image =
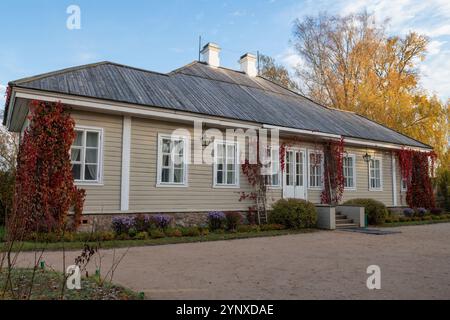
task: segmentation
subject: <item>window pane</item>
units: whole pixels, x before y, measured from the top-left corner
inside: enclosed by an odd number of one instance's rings
[[[79,164],[76,164],[72,165],[72,170],[73,178],[76,180],[81,180],[81,165]]]
[[[164,166],[169,166],[170,164],[170,155],[163,155],[163,159],[162,164]]]
[[[235,184],[235,178],[234,171],[228,171],[227,174],[227,184]]]
[[[86,142],[86,146],[89,147],[98,147],[98,140],[99,134],[96,132],[87,132]]]
[[[183,181],[183,169],[174,169],[174,183],[182,183]]]
[[[75,137],[73,144],[75,146],[82,146],[82,140],[83,132],[81,131],[75,131],[76,136]]]
[[[217,184],[223,184],[223,171],[217,171],[217,175],[216,178]]]
[[[165,168],[167,169],[162,169],[161,180],[161,182],[168,183],[170,182],[170,169],[169,169]]]
[[[86,149],[86,163],[95,164],[97,164],[98,149]]]
[[[92,181],[97,179],[97,165],[86,165],[85,168],[85,180]]]
[[[170,153],[171,151],[171,140],[167,139],[163,139],[162,146],[162,152],[165,153]]]
[[[71,161],[77,161],[77,162],[81,161],[81,149],[77,149],[73,148],[71,150]]]

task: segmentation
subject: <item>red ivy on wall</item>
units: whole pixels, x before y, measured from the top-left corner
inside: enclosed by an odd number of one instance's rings
[[[27,231],[43,232],[60,231],[66,226],[68,213],[71,207],[75,211],[74,223],[69,227],[76,229],[80,222],[85,196],[85,191],[75,186],[71,170],[70,149],[75,137],[74,128],[75,124],[66,108],[60,103],[50,103],[34,101],[30,105],[29,127],[25,131],[19,150],[17,167],[14,211],[15,217],[22,221]]]
[[[343,195],[344,189],[343,161],[344,155],[344,140],[342,137],[338,142],[334,141],[330,141],[324,145],[324,175],[323,173],[324,181],[323,180],[324,186],[321,196],[321,204],[338,204],[341,200]]]
[[[425,208],[431,208],[435,206],[435,201],[430,174],[434,174],[434,166],[436,158],[436,154],[433,152],[422,152],[409,149],[403,149],[396,152],[399,160],[400,170],[402,179],[407,182],[407,189],[406,200],[408,205],[412,208],[424,207]]]

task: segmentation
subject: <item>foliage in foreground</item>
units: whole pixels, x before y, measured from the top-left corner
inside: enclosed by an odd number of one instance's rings
[[[367,199],[362,198],[358,199],[352,199],[347,201],[342,204],[345,205],[357,205],[365,207],[365,213],[368,218],[368,223],[372,225],[380,225],[384,223],[386,218],[388,215],[388,211],[385,205],[379,201],[372,199]]]
[[[8,290],[3,298],[0,295],[0,299],[20,299],[43,300],[59,300],[61,296],[62,286],[64,279],[62,274],[52,271],[41,269],[36,271],[33,282],[33,289],[30,297],[29,294],[30,286],[32,281],[33,273],[33,269],[22,269],[18,268],[13,270],[11,275],[12,279],[15,284],[14,293],[14,297]],[[81,282],[81,290],[71,290],[65,289],[64,294],[64,300],[136,300],[141,298],[138,294],[120,286],[115,285],[108,283],[100,283],[95,275],[90,277],[82,277]],[[0,288],[5,287],[6,272],[0,272]]]

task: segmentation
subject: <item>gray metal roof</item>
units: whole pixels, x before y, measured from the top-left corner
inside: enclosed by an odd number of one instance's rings
[[[214,68],[200,62],[194,62],[168,74],[164,74],[143,70],[109,62],[103,62],[95,64],[72,68],[11,82],[11,86],[117,101],[121,102],[179,110],[209,115],[292,128],[309,130],[340,135],[346,137],[358,138],[418,147],[429,148],[429,146],[356,114],[324,107],[298,94],[261,77],[251,78],[241,72],[223,68]]]

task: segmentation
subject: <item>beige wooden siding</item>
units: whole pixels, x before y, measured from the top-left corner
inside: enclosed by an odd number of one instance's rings
[[[72,115],[77,125],[94,127],[103,129],[103,161],[102,165],[103,173],[103,184],[91,186],[84,184],[79,187],[85,189],[87,194],[84,209],[84,213],[102,213],[117,212],[120,208],[121,171],[122,130],[122,117],[113,115],[95,113],[78,111],[73,111]]]
[[[192,126],[152,120],[148,119],[132,118],[130,182],[130,200],[129,207],[130,211],[155,212],[184,212],[218,210],[247,210],[252,203],[248,201],[239,202],[241,191],[252,191],[244,174],[240,174],[240,188],[213,188],[213,170],[212,165],[196,165],[192,164],[188,166],[188,187],[157,187],[157,159],[158,137],[159,133],[171,134],[175,129],[184,128],[192,133]]]

